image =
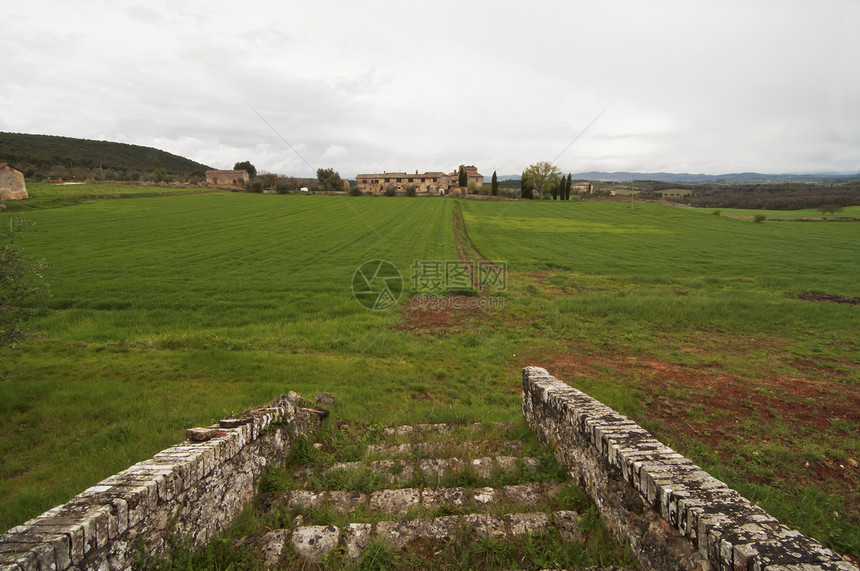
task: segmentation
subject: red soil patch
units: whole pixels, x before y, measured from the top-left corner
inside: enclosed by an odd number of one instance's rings
[[[480,306],[480,298],[457,295],[438,297],[425,302],[420,295],[415,295],[404,305],[405,311],[404,317],[398,328],[399,330],[428,335],[457,333],[470,329],[469,324],[473,318],[480,318],[489,310]]]

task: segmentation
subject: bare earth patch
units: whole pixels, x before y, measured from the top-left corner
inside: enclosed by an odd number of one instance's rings
[[[829,294],[807,292],[803,292],[798,297],[807,301],[832,302],[856,305],[860,304],[860,298],[855,298]]]
[[[473,303],[476,298],[468,296],[455,295],[439,298],[443,302],[438,306],[428,303],[422,303],[419,296],[413,296],[411,300],[403,305],[404,311],[402,322],[398,326],[398,330],[411,332],[420,335],[452,334],[470,329],[469,322],[476,318],[480,319],[488,312],[493,310],[483,307],[479,307],[477,303]]]

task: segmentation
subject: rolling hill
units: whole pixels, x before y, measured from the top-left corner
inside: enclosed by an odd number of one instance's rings
[[[198,176],[202,177],[210,167],[182,157],[154,148],[122,143],[81,139],[57,136],[0,132],[0,162],[6,162],[19,169],[29,178],[84,178],[96,173],[102,178],[122,180],[134,180],[160,169],[168,176],[184,178]]]

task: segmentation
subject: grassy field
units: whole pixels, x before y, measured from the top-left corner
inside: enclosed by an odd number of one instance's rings
[[[195,187],[141,186],[131,184],[101,183],[95,184],[66,184],[44,183],[28,183],[27,188],[30,199],[25,201],[12,201],[5,204],[7,211],[26,211],[49,208],[55,208],[79,204],[109,198],[137,198],[146,197],[169,196],[180,194],[197,194],[203,192],[212,192],[208,189]]]
[[[520,366],[536,364],[634,418],[779,517],[846,553],[860,554],[860,449],[860,360],[857,305],[802,301],[797,294],[808,291],[860,298],[860,231],[855,224],[772,222],[761,224],[711,215],[710,211],[636,203],[535,203],[217,193],[153,197],[143,195],[127,200],[92,199],[75,205],[46,204],[25,214],[35,227],[20,244],[50,264],[51,297],[36,321],[40,334],[3,355],[0,371],[0,527],[6,528],[64,500],[93,483],[183,438],[183,430],[263,402],[291,389],[308,395],[325,390],[337,395],[336,415],[361,425],[468,420],[518,421],[520,417]],[[398,267],[409,287],[413,260],[457,260],[459,243],[452,222],[457,203],[473,245],[488,259],[507,263],[507,290],[495,293],[504,308],[431,310],[402,304],[386,311],[366,311],[351,296],[352,273],[366,260],[386,259]]]

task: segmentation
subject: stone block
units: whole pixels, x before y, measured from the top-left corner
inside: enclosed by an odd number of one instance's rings
[[[502,495],[506,501],[515,504],[519,504],[533,507],[538,505],[544,497],[539,483],[529,483],[519,485],[505,486],[501,488]]]
[[[37,571],[45,570],[46,571],[56,569],[56,559],[54,551],[51,545],[44,543],[21,544],[19,543],[5,543],[0,543],[0,557],[5,557],[10,563],[14,563],[21,567],[25,568],[29,567]]]
[[[46,558],[49,565],[52,563],[56,566],[52,569],[62,570],[71,566],[69,537],[62,534],[43,534],[32,531],[3,537],[0,541],[0,553],[29,550],[32,546],[41,544],[50,548],[53,553]],[[15,548],[17,544],[21,548]]]
[[[112,486],[109,492],[104,493],[108,496],[125,503],[125,527],[130,528],[135,526],[145,518],[154,508],[155,504],[151,489],[144,485],[122,485]],[[118,517],[120,520],[120,527],[122,527],[122,517],[119,512]],[[118,506],[118,511],[122,509]]]
[[[343,527],[343,534],[345,537],[345,541],[347,552],[347,557],[349,561],[354,562],[360,558],[361,554],[367,546],[371,540],[372,524],[349,524]]]
[[[319,563],[324,555],[325,555],[337,546],[340,535],[340,529],[332,525],[326,526],[305,526],[296,528],[292,533],[291,538],[291,542],[294,548],[299,555],[308,561],[314,563]]]
[[[418,468],[429,485],[437,485],[446,474],[452,473],[460,469],[462,461],[456,458],[444,459],[439,459],[425,458],[418,461]]]
[[[58,518],[50,518],[38,523],[33,529],[38,533],[48,535],[63,535],[67,537],[69,542],[69,558],[72,565],[77,565],[82,561],[87,550],[85,541],[84,528],[79,524],[62,521]]]
[[[444,506],[459,507],[465,506],[469,503],[470,497],[464,489],[459,487],[453,488],[445,488],[435,489],[425,488],[422,492],[422,506],[428,509],[432,509],[439,508]]]
[[[526,533],[538,533],[546,530],[549,524],[549,517],[543,513],[515,513],[503,516],[510,526],[511,534],[514,536],[524,535]]]
[[[21,571],[39,571],[38,562],[36,556],[31,552],[12,552],[0,553],[0,570]]]
[[[476,458],[471,460],[470,464],[480,478],[487,479],[491,478],[492,476],[494,466],[492,458]]]
[[[476,504],[483,505],[492,503],[495,499],[495,490],[490,487],[486,487],[482,488],[476,488],[472,490],[474,500]]]
[[[369,499],[369,507],[373,510],[400,516],[404,515],[411,509],[420,506],[420,490],[416,488],[406,488],[404,489],[381,490],[370,494]]]
[[[463,522],[472,532],[478,535],[486,535],[492,537],[502,538],[506,536],[505,525],[505,521],[501,517],[494,514],[476,513],[463,515]]]
[[[227,433],[223,430],[208,428],[188,428],[185,434],[187,440],[194,442],[204,442],[220,436],[225,436]]]
[[[160,501],[167,502],[173,499],[182,490],[185,481],[177,473],[181,466],[174,464],[160,464],[156,462],[148,461],[145,463],[141,463],[123,473],[123,475],[127,477],[127,481],[138,482],[145,485],[150,482],[154,482],[157,495]]]
[[[421,538],[432,540],[441,540],[450,539],[456,531],[459,524],[459,518],[455,515],[435,518],[391,521],[384,521],[377,524],[376,533],[379,539],[397,547],[401,547],[416,539]]]
[[[321,505],[325,498],[325,493],[323,492],[308,491],[304,490],[298,490],[289,493],[289,499],[287,503],[291,510],[300,509],[308,509]]]
[[[260,540],[261,550],[264,556],[264,567],[271,568],[279,567],[280,558],[286,545],[290,538],[290,530],[279,529],[268,532],[262,536]]]
[[[329,500],[336,510],[341,513],[346,514],[352,513],[358,508],[367,503],[367,495],[360,492],[338,491],[333,491],[329,493]]]

